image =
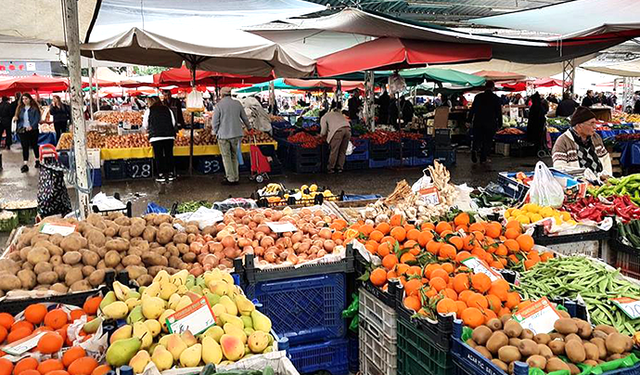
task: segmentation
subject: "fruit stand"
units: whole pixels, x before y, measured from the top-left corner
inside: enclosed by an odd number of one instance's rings
[[[172,214],[153,214],[132,218],[118,212],[91,215],[85,220],[46,218],[35,227],[32,218],[12,232],[10,244],[0,259],[4,275],[0,283],[0,336],[5,343],[3,364],[14,371],[100,375],[117,368],[137,374],[183,368],[199,372],[233,370],[245,374],[302,374],[323,371],[338,375],[359,371],[364,374],[557,374],[632,374],[640,370],[635,350],[640,341],[640,326],[634,307],[640,299],[640,259],[636,250],[640,243],[640,178],[636,174],[610,180],[598,187],[580,177],[553,171],[554,179],[564,181],[560,203],[543,203],[536,198],[536,175],[526,171],[502,172],[491,186],[468,189],[455,185],[446,167],[436,161],[414,185],[401,180],[391,195],[361,203],[336,200],[330,189],[312,184],[293,189],[271,183],[256,191],[254,199],[279,197],[283,203],[261,208],[250,198],[214,204],[207,202],[178,202]],[[378,135],[368,135],[367,140],[376,144]]]

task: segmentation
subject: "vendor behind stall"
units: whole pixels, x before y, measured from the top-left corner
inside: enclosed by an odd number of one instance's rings
[[[553,167],[559,169],[577,169],[582,168],[589,169],[604,180],[612,175],[612,168],[610,156],[603,144],[602,138],[595,131],[597,125],[595,116],[593,112],[584,106],[580,106],[576,110],[571,119],[571,128],[561,135],[557,140],[553,148],[552,153]]]

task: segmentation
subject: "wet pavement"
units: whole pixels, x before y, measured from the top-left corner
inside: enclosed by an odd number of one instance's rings
[[[189,176],[186,171],[176,180],[168,184],[160,184],[151,179],[128,181],[103,181],[103,186],[94,188],[94,195],[101,191],[108,195],[119,192],[123,201],[132,201],[134,216],[144,213],[148,202],[154,202],[169,209],[173,203],[194,200],[221,201],[229,197],[248,197],[259,187],[263,185],[249,180],[247,175],[242,175],[240,185],[230,187],[221,185],[223,175],[219,173],[214,175],[197,175]],[[330,188],[336,194],[342,191],[348,194],[376,194],[387,195],[391,193],[399,180],[406,179],[412,185],[422,174],[422,168],[413,167],[386,169],[373,169],[345,172],[341,174],[296,174],[288,171],[281,175],[271,175],[271,181],[283,183],[287,188],[295,188],[305,184],[309,185],[313,183]],[[531,171],[538,159],[534,157],[517,158],[494,155],[491,162],[483,165],[471,163],[469,151],[459,150],[457,154],[457,164],[451,167],[452,182],[459,184],[466,183],[472,186],[486,186],[489,182],[497,180],[498,171]],[[33,167],[33,155],[31,155],[30,170],[25,175],[19,171],[22,164],[20,148],[15,148],[10,151],[2,150],[4,170],[0,172],[0,201],[36,199],[38,187],[39,171]],[[72,205],[76,207],[74,189],[69,189]]]

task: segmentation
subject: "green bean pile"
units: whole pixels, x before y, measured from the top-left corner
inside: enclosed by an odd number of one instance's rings
[[[627,297],[640,300],[640,287],[619,277],[619,271],[611,271],[585,257],[580,256],[549,259],[547,262],[541,262],[531,269],[521,274],[519,285],[513,288],[525,299],[536,300],[545,296],[549,298],[562,298],[574,300],[579,296],[585,301],[590,317],[591,322],[596,325],[605,324],[613,326],[621,333],[631,335],[640,330],[640,319],[633,321],[619,309],[611,300],[612,298]]]

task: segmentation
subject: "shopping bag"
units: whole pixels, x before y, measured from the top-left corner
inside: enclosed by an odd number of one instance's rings
[[[346,151],[346,155],[348,156],[352,154],[354,150],[354,146],[352,142],[350,141],[349,140],[348,146]]]
[[[70,199],[64,179],[65,167],[57,161],[49,161],[41,164],[37,197],[38,205],[38,209],[40,216],[45,217],[58,214],[63,217],[72,211]]]
[[[192,112],[204,112],[204,104],[203,97],[202,93],[194,89],[186,96],[186,103],[187,111]]]
[[[430,187],[433,185],[432,182],[431,178],[427,173],[427,169],[423,170],[423,176],[415,182],[412,186],[412,190],[414,193],[419,191]]]
[[[536,165],[534,173],[534,177],[530,184],[529,196],[530,202],[542,206],[561,207],[564,200],[564,190],[561,184],[556,180],[551,172],[543,162],[539,161]]]

